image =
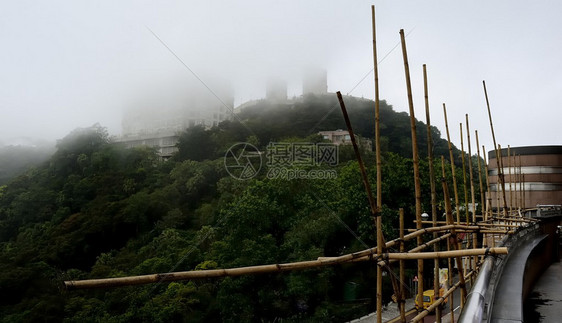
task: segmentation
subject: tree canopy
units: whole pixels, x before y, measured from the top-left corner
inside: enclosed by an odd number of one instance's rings
[[[237,142],[249,142],[264,151],[270,142],[322,142],[316,131],[343,128],[343,123],[331,97],[309,96],[291,105],[277,105],[264,101],[237,114],[246,126],[233,119],[211,129],[191,128],[181,135],[177,153],[170,161],[161,161],[152,148],[123,149],[111,143],[104,128],[100,126],[76,130],[58,142],[56,151],[49,161],[0,187],[0,322],[32,321],[155,321],[263,321],[288,320],[339,321],[352,319],[372,311],[375,300],[374,285],[376,268],[370,263],[340,265],[321,269],[223,279],[179,282],[103,290],[61,291],[62,280],[115,277],[175,271],[223,268],[316,259],[321,256],[336,256],[363,249],[375,243],[375,231],[357,163],[348,147],[342,147],[338,165],[297,166],[302,171],[335,170],[337,177],[318,179],[294,178],[267,178],[268,165],[252,179],[240,180],[229,176],[224,163],[225,151]],[[409,124],[404,121],[407,116],[383,104],[384,117],[383,136],[383,231],[386,237],[396,238],[398,208],[405,208],[409,224],[414,218],[412,162],[408,153]],[[349,112],[357,133],[367,138],[372,138],[372,101],[349,98]],[[364,151],[371,183],[376,179],[372,152]],[[423,175],[424,208],[429,210],[429,179]],[[444,147],[435,128],[436,157]],[[350,286],[358,286],[350,299]],[[427,170],[427,160],[422,160],[421,168]],[[391,293],[385,292],[385,301],[389,301]],[[420,131],[420,148],[424,133]]]

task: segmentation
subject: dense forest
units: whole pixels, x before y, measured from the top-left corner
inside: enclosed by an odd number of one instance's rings
[[[45,321],[102,322],[299,321],[339,321],[352,319],[374,311],[376,266],[370,262],[334,266],[320,269],[229,278],[199,280],[107,289],[66,291],[62,287],[63,280],[114,277],[178,271],[236,267],[316,259],[321,256],[335,256],[375,246],[375,232],[357,162],[349,145],[340,147],[338,165],[291,165],[301,170],[334,169],[338,177],[322,179],[267,178],[268,164],[264,162],[258,174],[247,180],[240,180],[229,175],[225,166],[225,154],[234,143],[248,142],[265,152],[271,143],[322,143],[317,131],[346,129],[335,96],[309,96],[289,104],[276,104],[262,100],[214,128],[192,127],[181,134],[177,153],[167,161],[161,160],[152,148],[125,149],[113,143],[102,126],[76,129],[58,142],[56,151],[49,160],[0,186],[0,315],[2,322]],[[414,194],[409,117],[383,102],[381,106],[383,171],[382,195],[383,232],[388,239],[398,236],[398,208],[405,208],[408,226],[414,223]],[[345,97],[354,131],[365,138],[374,137],[373,101]],[[419,161],[422,172],[423,208],[430,212],[427,157]],[[447,144],[433,127],[436,163],[440,167],[440,155],[448,156]],[[373,151],[363,152],[374,191],[376,175]],[[427,156],[426,125],[418,121],[420,156]],[[392,294],[390,283],[385,282],[384,301],[389,302]]]

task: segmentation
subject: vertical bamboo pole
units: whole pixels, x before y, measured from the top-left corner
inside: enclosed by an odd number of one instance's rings
[[[501,146],[502,145],[498,144],[498,148],[497,150],[499,154],[499,158],[497,158],[499,171],[498,172],[498,179],[500,179],[500,174],[501,176],[501,194],[503,202],[503,216],[507,218],[508,208],[507,200],[506,196],[505,181],[504,171],[503,156],[501,149]]]
[[[516,160],[515,153],[515,151],[512,155],[512,160],[511,164],[513,169],[513,173],[514,181],[513,179],[510,183],[510,187],[511,186],[511,182],[513,182],[513,194],[513,202],[514,208],[518,209],[517,202],[517,184],[518,180]]]
[[[525,188],[525,174],[521,174],[523,175],[523,209],[526,209],[527,207],[527,202],[525,194],[526,189]]]
[[[482,181],[482,173],[481,158],[479,145],[478,130],[475,130],[476,146],[477,150],[478,164],[478,177],[480,193],[480,202],[482,215],[482,219],[484,222],[487,218],[486,214],[487,212],[487,208],[486,208],[484,196],[485,194]],[[486,240],[486,234],[484,234],[483,237],[482,246]]]
[[[492,199],[491,198],[491,191],[489,179],[488,169],[488,165],[486,155],[486,150],[484,146],[485,145],[482,146],[485,168],[485,174],[487,189],[487,214],[484,220],[487,221],[488,219],[488,212],[492,218],[493,217],[491,206]],[[492,234],[492,246],[495,246],[495,234]]]
[[[469,121],[468,114],[465,114],[467,135],[468,155],[469,177],[470,188],[472,209],[472,223],[476,223],[476,210],[475,199],[474,184],[472,166],[472,160],[471,145],[470,134]],[[477,248],[478,243],[477,238],[477,234],[473,232],[472,237],[472,248]],[[474,269],[476,268],[477,258],[479,257],[475,256],[472,259],[472,263],[471,267]],[[474,280],[474,275],[471,276],[471,282],[475,281]]]
[[[443,107],[444,115],[446,130],[448,145],[451,168],[451,169],[453,180],[453,185],[455,202],[456,212],[456,221],[457,219],[456,225],[460,224],[460,215],[459,200],[457,186],[455,167],[454,160],[453,151],[450,137],[447,116],[446,107],[445,103],[443,103]]]
[[[419,172],[419,160],[417,143],[416,124],[413,101],[409,67],[404,32],[401,28],[400,33],[404,63],[406,83],[409,107],[411,126],[412,147],[413,159],[415,193],[416,227],[418,230],[422,229],[421,210],[421,188]],[[423,273],[423,259],[418,259],[418,296],[420,300],[423,300]],[[420,246],[423,242],[421,235],[417,237],[417,245]]]
[[[475,130],[476,143],[477,147],[478,165],[478,176],[480,192],[480,199],[481,207],[483,218],[483,220],[486,220],[486,216],[487,210],[485,199],[485,191],[483,186],[482,175],[482,171],[481,158],[479,144],[478,130]]]
[[[500,157],[498,157],[499,152],[501,152],[501,145],[498,145],[496,151],[496,161],[498,170],[496,188],[497,186],[497,214],[498,218],[501,217],[500,209],[501,201],[501,197],[503,194],[502,190],[502,186],[500,183],[499,175],[502,173],[501,166]],[[503,209],[504,211],[505,209],[505,204]]]
[[[460,128],[461,150],[461,155],[463,175],[463,181],[464,201],[466,225],[469,225],[468,201],[468,194],[466,174],[466,169],[465,154],[463,136],[463,127],[462,123],[459,124]],[[466,267],[473,271],[472,263],[469,257],[467,260],[465,257],[465,262],[467,262]],[[466,244],[466,248],[470,247],[468,239],[469,234],[467,233],[465,236]]]
[[[433,144],[431,130],[430,111],[429,106],[427,73],[426,64],[423,64],[424,88],[425,109],[426,115],[427,137],[428,159],[430,180],[431,200],[432,217],[433,223],[432,222],[433,228],[437,226],[436,194],[434,169],[433,160]],[[439,295],[439,259],[435,258],[434,261],[434,295]],[[436,312],[436,322],[441,323],[441,307],[437,307]],[[439,247],[437,243],[433,245],[435,253],[439,251]],[[433,239],[437,239],[437,233],[433,232]]]
[[[377,50],[376,41],[375,7],[374,5],[371,6],[372,16],[372,26],[373,48],[374,73],[375,89],[375,145],[376,153],[377,187],[377,210],[380,211],[382,204],[381,198],[382,196],[382,191],[381,187],[382,183],[381,176],[380,136],[379,117],[380,117],[379,110],[379,91],[378,68]],[[377,323],[382,323],[382,266],[378,265],[377,266],[376,303]],[[383,244],[382,233],[382,220],[379,215],[376,219],[377,243],[377,254],[382,256],[382,248]]]
[[[405,279],[405,260],[400,259],[399,264],[400,290],[399,307],[400,312],[401,322],[406,322],[405,309],[405,289],[404,285]],[[400,252],[403,253],[405,252],[404,229],[404,209],[400,207],[399,211],[400,223]]]
[[[523,209],[523,169],[521,161],[521,155],[519,155],[519,197],[519,208]]]
[[[496,152],[496,158],[498,165],[498,184],[502,186],[502,191],[505,192],[505,187],[504,180],[503,171],[500,165],[502,164],[501,160],[500,149],[496,142],[496,140],[493,126],[490,106],[487,91],[486,84],[483,79],[483,85],[486,102],[491,130],[492,135],[493,139],[494,149]],[[506,212],[506,208],[507,202],[506,204],[505,194],[503,194],[504,210],[504,215]],[[498,211],[499,209],[499,202],[498,204]],[[496,191],[499,192],[499,189]]]
[[[512,170],[513,165],[512,162],[510,145],[508,145],[507,155],[507,163],[509,179],[509,213],[510,217],[512,214],[513,196],[512,181],[513,183]]]
[[[448,226],[454,223],[453,218],[449,192],[445,176],[444,158],[442,155],[442,183],[444,198],[446,213],[446,220]],[[457,265],[458,271],[461,290],[461,310],[464,306],[465,302],[467,293],[464,275],[463,264],[461,257],[455,257]],[[459,251],[459,244],[457,238],[455,229],[451,229],[451,237],[453,248]]]
[[[466,225],[469,225],[468,203],[468,192],[466,174],[466,169],[465,154],[463,136],[463,130],[462,123],[460,123],[460,127],[461,149],[461,155],[463,174],[463,183],[464,199],[465,213],[466,221]]]

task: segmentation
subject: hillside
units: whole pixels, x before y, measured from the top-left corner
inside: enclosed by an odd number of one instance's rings
[[[179,151],[170,161],[161,161],[151,148],[125,150],[111,143],[104,128],[99,126],[74,131],[58,142],[56,152],[49,161],[0,187],[0,317],[2,322],[47,321],[89,322],[260,321],[290,320],[337,321],[348,320],[373,310],[376,268],[369,263],[342,265],[323,269],[274,274],[97,290],[61,291],[62,280],[112,277],[198,269],[224,268],[315,259],[321,256],[335,256],[374,246],[375,234],[358,168],[349,147],[342,148],[339,163],[332,165],[285,165],[306,173],[322,171],[337,172],[337,177],[315,179],[268,177],[268,172],[276,166],[264,162],[261,171],[250,179],[242,180],[229,176],[224,157],[229,147],[238,142],[251,142],[265,151],[270,142],[312,144],[322,141],[316,131],[344,128],[341,114],[332,97],[309,97],[288,106],[262,102],[241,112],[238,116],[245,124],[229,120],[210,130],[194,127],[183,133],[178,144]],[[383,230],[387,237],[396,237],[398,207],[406,210],[408,223],[412,222],[414,198],[407,114],[394,112],[388,104],[382,104],[384,146],[383,189]],[[347,98],[348,109],[356,132],[367,138],[372,137],[372,101]],[[376,179],[372,152],[365,152],[371,183]],[[429,179],[423,175],[424,208],[429,208]],[[436,156],[443,148],[443,141],[435,128]],[[421,156],[425,128],[419,123]],[[426,159],[420,162],[423,173],[427,174]],[[390,301],[391,291],[385,290],[384,301]]]

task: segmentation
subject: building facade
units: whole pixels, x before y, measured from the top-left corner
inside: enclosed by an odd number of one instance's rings
[[[505,203],[513,208],[532,208],[538,205],[562,205],[562,146],[526,146],[524,147],[515,147],[501,149],[499,153],[501,157],[500,162],[504,180],[505,192],[500,185],[498,161],[495,150],[488,152],[489,159],[488,172],[490,184],[490,190],[487,201],[492,204],[492,209],[503,208],[505,195]]]

